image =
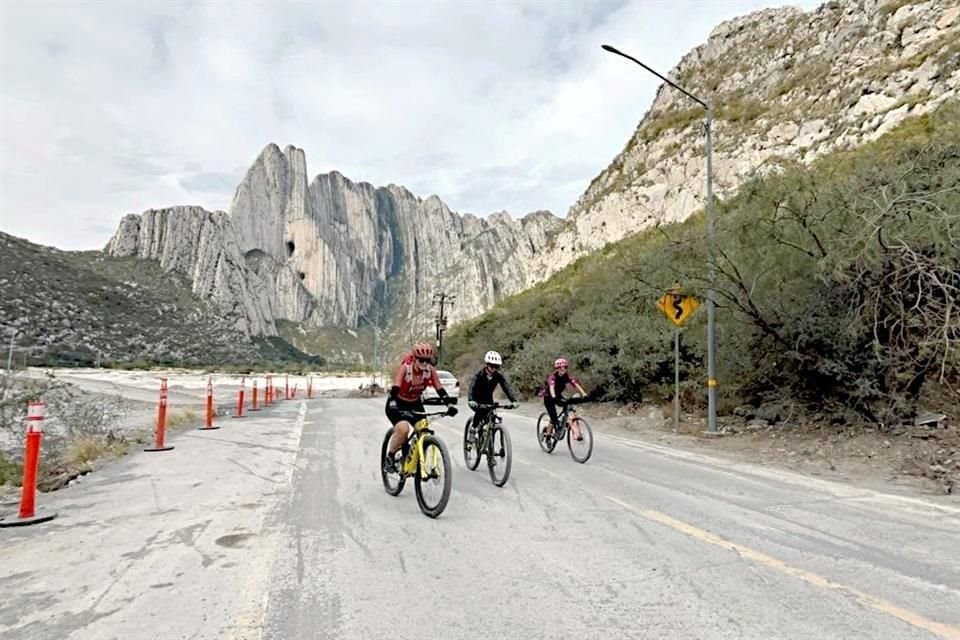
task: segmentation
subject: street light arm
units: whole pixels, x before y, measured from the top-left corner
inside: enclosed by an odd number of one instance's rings
[[[710,108],[707,102],[695,96],[669,79],[639,60],[609,45],[603,44],[602,48],[607,51],[624,57],[632,61],[641,66],[664,81],[704,107],[706,109]]]

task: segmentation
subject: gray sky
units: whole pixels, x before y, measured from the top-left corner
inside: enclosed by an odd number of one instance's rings
[[[293,144],[305,150],[310,175],[337,169],[353,180],[402,184],[421,197],[437,194],[455,210],[485,215],[502,208],[517,216],[544,207],[561,216],[623,146],[652,100],[658,82],[636,65],[600,50],[601,43],[613,44],[666,73],[720,21],[764,7],[787,5],[815,8],[815,0],[668,0],[528,2],[283,2],[14,2],[0,1],[0,230],[65,249],[101,248],[124,213],[185,203],[225,210],[243,173],[266,143]]]

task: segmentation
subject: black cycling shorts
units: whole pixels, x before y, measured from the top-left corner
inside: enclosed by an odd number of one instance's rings
[[[397,408],[389,408],[391,400],[389,396],[385,405],[385,413],[391,424],[395,426],[398,422],[406,420],[411,422],[411,424],[415,423],[421,416],[413,417],[403,414],[404,411],[424,412],[425,408],[421,400],[413,402],[409,402],[399,399],[396,400]]]

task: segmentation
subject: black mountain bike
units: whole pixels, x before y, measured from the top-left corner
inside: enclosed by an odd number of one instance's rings
[[[491,480],[496,487],[503,487],[509,478],[512,464],[512,447],[509,432],[504,428],[501,417],[496,413],[496,409],[506,409],[512,406],[497,403],[491,404],[478,404],[477,408],[491,410],[485,419],[477,427],[476,441],[472,442],[467,438],[471,428],[473,416],[466,421],[463,444],[464,461],[468,469],[472,471],[477,469],[481,456],[485,454],[487,458],[489,475]]]
[[[555,428],[553,436],[544,434],[544,430],[550,423],[550,418],[548,412],[543,412],[539,417],[537,424],[537,436],[541,449],[547,453],[552,453],[559,441],[565,438],[567,439],[568,448],[573,459],[581,464],[586,462],[592,454],[593,448],[592,430],[586,419],[576,413],[572,405],[588,402],[588,398],[574,397],[566,399],[565,404],[558,416],[559,425]],[[579,431],[579,438],[575,436],[574,431]]]
[[[432,518],[438,517],[444,510],[448,502],[452,486],[452,467],[446,445],[430,428],[429,418],[444,415],[455,416],[458,408],[451,406],[442,411],[429,413],[406,411],[403,416],[414,426],[412,434],[405,445],[400,450],[403,454],[397,471],[389,473],[383,468],[393,430],[392,425],[386,432],[382,443],[380,460],[382,481],[387,494],[398,496],[402,491],[408,477],[414,477],[415,491],[419,507],[424,514]],[[433,480],[433,486],[439,486],[439,495],[434,502],[427,494],[426,490]]]

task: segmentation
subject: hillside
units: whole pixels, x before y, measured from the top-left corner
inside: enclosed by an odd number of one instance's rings
[[[0,233],[0,333],[4,340],[4,368],[9,337],[16,331],[15,363],[70,366],[150,364],[179,365],[251,364],[260,360],[322,363],[305,355],[278,338],[252,340],[232,327],[215,309],[192,293],[190,280],[178,273],[165,271],[157,262],[104,256],[101,252],[65,252]]]
[[[718,205],[718,362],[721,415],[753,413],[766,406],[776,419],[804,409],[844,420],[890,425],[911,418],[918,409],[948,410],[960,419],[960,240],[960,101],[951,100],[925,115],[910,118],[876,140],[849,151],[835,151],[806,166],[796,162],[745,184],[736,196]],[[673,380],[672,326],[654,305],[661,293],[676,283],[703,299],[707,282],[704,219],[699,213],[685,221],[642,232],[579,260],[531,290],[510,298],[483,315],[456,328],[449,336],[447,364],[462,373],[474,368],[486,349],[500,349],[519,387],[529,393],[538,387],[557,355],[569,357],[574,371],[605,400],[660,401],[669,396]],[[705,402],[705,313],[699,310],[683,332],[681,362],[685,407],[696,408]]]
[[[837,150],[849,150],[877,139],[906,118],[926,114],[948,99],[960,96],[960,7],[951,0],[832,0],[809,12],[787,7],[757,11],[719,24],[704,43],[686,54],[667,75],[714,105],[714,192],[727,199],[754,176],[794,162],[806,164]],[[680,222],[704,207],[706,171],[703,131],[704,110],[675,89],[661,84],[654,101],[625,146],[578,199],[536,269],[543,277],[612,241],[664,222]],[[622,65],[624,81],[653,79],[642,68],[609,53],[608,65]]]

